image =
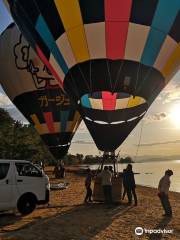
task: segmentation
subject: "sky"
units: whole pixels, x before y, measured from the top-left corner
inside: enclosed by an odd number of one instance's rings
[[[162,159],[172,155],[172,157],[180,156],[180,70],[172,79],[166,87],[160,94],[151,106],[143,119],[136,127],[131,133],[122,145],[117,149],[116,153],[119,153],[120,156],[131,156],[134,160],[139,159],[150,159],[156,157],[158,157]],[[90,154],[97,155],[101,154],[96,147],[84,123],[82,123],[78,129],[73,139],[69,152],[73,154],[80,153],[85,155]],[[23,116],[16,108],[9,99],[0,85],[0,107],[7,109],[13,118],[19,120],[23,122],[28,122]],[[0,34],[12,21],[12,20],[3,3],[3,0],[0,0]]]

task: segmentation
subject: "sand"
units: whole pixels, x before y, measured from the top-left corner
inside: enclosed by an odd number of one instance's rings
[[[77,167],[72,167],[68,169],[65,181],[71,184],[64,190],[51,191],[50,200],[50,205],[44,205],[38,206],[34,212],[26,216],[22,216],[18,213],[7,212],[0,214],[0,240],[88,240],[92,239],[99,240],[121,240],[140,239],[175,239],[180,240],[180,194],[171,192],[170,195],[170,199],[173,210],[173,218],[170,219],[162,217],[163,212],[157,195],[157,190],[152,188],[137,186],[138,203],[137,207],[126,205],[127,199],[124,200],[121,205],[116,205],[111,208],[108,208],[101,203],[84,204],[85,189],[84,186],[84,176],[79,174],[79,171]],[[148,229],[160,229],[173,230],[173,233],[164,233],[154,234],[144,233],[140,236],[135,235],[135,227],[140,227]],[[45,168],[48,174],[52,183],[64,182],[64,180],[55,179],[51,172],[52,168]]]

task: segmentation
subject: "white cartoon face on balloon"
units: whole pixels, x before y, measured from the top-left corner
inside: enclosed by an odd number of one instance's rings
[[[24,70],[28,71],[31,75],[33,79],[35,85],[37,89],[41,89],[56,88],[59,86],[57,81],[53,76],[47,67],[41,61],[38,56],[34,53],[33,49],[29,46],[23,37],[21,33],[19,36],[19,41],[14,46],[14,54],[16,67],[20,70]]]

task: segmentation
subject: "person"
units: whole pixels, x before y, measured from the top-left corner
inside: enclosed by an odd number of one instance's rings
[[[55,178],[59,178],[59,165],[57,163],[56,166],[55,165],[53,173],[55,174]]]
[[[173,171],[168,169],[168,170],[165,171],[165,175],[160,179],[158,187],[158,195],[160,199],[162,206],[165,212],[165,214],[163,214],[163,216],[172,217],[172,209],[170,204],[168,195],[170,186],[170,178],[173,174]]]
[[[87,190],[86,196],[84,202],[86,203],[89,202],[87,201],[92,202],[92,198],[91,200],[92,194],[91,184],[92,178],[92,173],[89,167],[87,170],[86,180],[85,178],[85,182],[86,192]]]
[[[132,164],[128,164],[124,175],[124,179],[123,179],[125,187],[126,187],[128,199],[128,204],[130,204],[131,206],[132,200],[132,196],[133,194],[134,201],[134,205],[137,206],[137,197],[135,189],[136,187],[135,181],[134,174],[132,170]]]
[[[62,166],[60,168],[60,178],[65,178],[65,168],[66,167]]]
[[[43,161],[41,161],[40,164],[41,169],[44,171],[45,166]]]
[[[59,168],[59,176],[60,178],[64,178],[65,176],[65,170],[64,163],[61,159],[60,161]]]
[[[113,174],[113,168],[114,167],[110,166],[108,168],[111,173]]]
[[[102,172],[97,176],[101,177],[101,182],[103,190],[104,196],[104,200],[106,205],[111,206],[112,202],[112,173],[109,171],[108,166],[104,166],[104,170],[102,170]]]
[[[123,169],[123,173],[122,177],[123,183],[123,192],[122,199],[123,201],[127,193],[127,187],[126,174],[126,169]]]

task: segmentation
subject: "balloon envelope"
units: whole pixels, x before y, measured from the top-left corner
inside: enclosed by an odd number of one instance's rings
[[[27,119],[31,123],[32,123],[51,152],[56,158],[61,158],[66,154],[70,146],[71,140],[81,120],[80,116],[71,103],[69,98],[59,87],[57,80],[52,75],[46,66],[41,61],[26,41],[15,25],[11,24],[2,34],[0,37],[0,66],[1,72],[0,81],[6,93],[12,101]]]
[[[180,33],[179,29],[180,23],[180,0],[109,0],[93,0],[89,1],[85,0],[26,1],[20,0],[13,1],[9,0],[9,4],[12,15],[32,46],[57,79],[59,83],[78,106],[78,108],[96,144],[100,150],[113,151],[120,145],[144,115],[151,103],[179,68],[180,62]]]

